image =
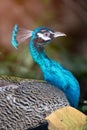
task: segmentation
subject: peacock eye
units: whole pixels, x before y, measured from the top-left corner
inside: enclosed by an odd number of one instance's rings
[[[50,35],[50,33],[46,32],[45,31],[44,36],[49,37]]]

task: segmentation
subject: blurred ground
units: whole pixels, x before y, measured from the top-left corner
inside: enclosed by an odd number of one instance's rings
[[[28,43],[24,44],[21,44],[19,50],[16,50],[12,47],[11,42],[11,36],[13,29],[13,28],[16,23],[20,26],[24,28],[33,29],[38,26],[42,26],[41,25],[50,27],[58,31],[61,31],[67,34],[67,37],[62,37],[55,40],[50,45],[46,47],[46,50],[49,56],[54,59],[60,62],[65,66],[72,71],[79,81],[80,83],[81,89],[81,93],[80,108],[83,112],[87,113],[87,97],[86,99],[87,91],[87,1],[83,0],[41,0],[43,1],[37,0],[8,0],[6,1],[4,0],[0,2],[0,76],[1,74],[17,76],[27,78],[39,79],[43,79],[43,75],[39,67],[36,63],[34,63],[29,52],[28,45],[29,47]]]

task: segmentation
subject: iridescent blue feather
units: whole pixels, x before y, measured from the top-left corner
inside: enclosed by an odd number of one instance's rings
[[[18,25],[16,24],[13,31],[12,38],[12,44],[17,50],[19,45],[19,44],[17,40],[17,36],[19,29]]]

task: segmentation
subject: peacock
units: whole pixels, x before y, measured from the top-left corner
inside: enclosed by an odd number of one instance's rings
[[[4,76],[0,76],[0,130],[45,130],[43,129],[48,130],[49,119],[46,118],[52,113],[58,109],[58,112],[62,108],[66,108],[64,112],[61,113],[65,113],[68,118],[67,113],[70,111],[65,107],[71,106],[78,107],[79,100],[80,94],[80,89],[79,84],[75,77],[74,77],[70,71],[65,68],[59,63],[51,59],[47,56],[45,51],[44,49],[45,45],[47,45],[54,39],[59,36],[66,36],[65,34],[60,32],[56,32],[53,30],[49,28],[45,27],[39,27],[37,28],[33,31],[28,30],[19,28],[19,26],[15,25],[12,36],[12,45],[17,49],[18,47],[20,42],[24,42],[27,38],[31,37],[29,47],[30,45],[30,52],[35,62],[39,65],[43,72],[45,81],[34,80],[17,78],[15,77]],[[58,119],[62,126],[64,125],[64,118],[62,115],[58,117]],[[70,123],[73,120],[71,117],[71,121],[70,120],[71,115],[68,119]],[[81,120],[82,118],[82,113],[81,115]],[[70,129],[70,124],[69,127]]]
[[[15,25],[12,37],[12,45],[17,49],[19,45],[20,42],[24,42],[27,39],[31,37],[29,47],[30,45],[30,52],[34,60],[40,67],[42,71],[44,76],[44,80],[58,88],[62,90],[65,94],[71,106],[75,107],[76,108],[78,107],[80,95],[80,88],[79,84],[77,80],[74,76],[69,70],[64,67],[59,63],[53,60],[47,56],[45,50],[44,51],[45,46],[51,43],[51,41],[57,37],[61,36],[65,36],[67,35],[61,32],[57,32],[50,28],[46,27],[38,27],[33,30],[34,31],[28,30],[26,30],[20,29],[18,25]],[[20,36],[19,39],[19,41],[17,40],[18,36]],[[22,32],[22,35],[18,35],[21,34],[18,32]]]

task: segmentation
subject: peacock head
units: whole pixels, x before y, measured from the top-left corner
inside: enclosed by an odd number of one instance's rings
[[[45,27],[39,27],[35,29],[32,33],[32,40],[33,38],[35,42],[39,45],[45,45],[49,43],[55,38],[61,36],[66,36],[66,34],[60,32],[56,32],[53,30],[49,28]]]
[[[57,32],[49,28],[45,27],[39,27],[34,30],[33,31],[19,28],[19,26],[17,25],[15,25],[12,36],[12,45],[17,49],[19,45],[19,43],[23,42],[27,39],[31,37],[31,38],[34,42],[34,44],[35,42],[37,46],[41,46],[45,45],[49,43],[55,38],[61,36],[65,36],[67,35],[61,32]]]

